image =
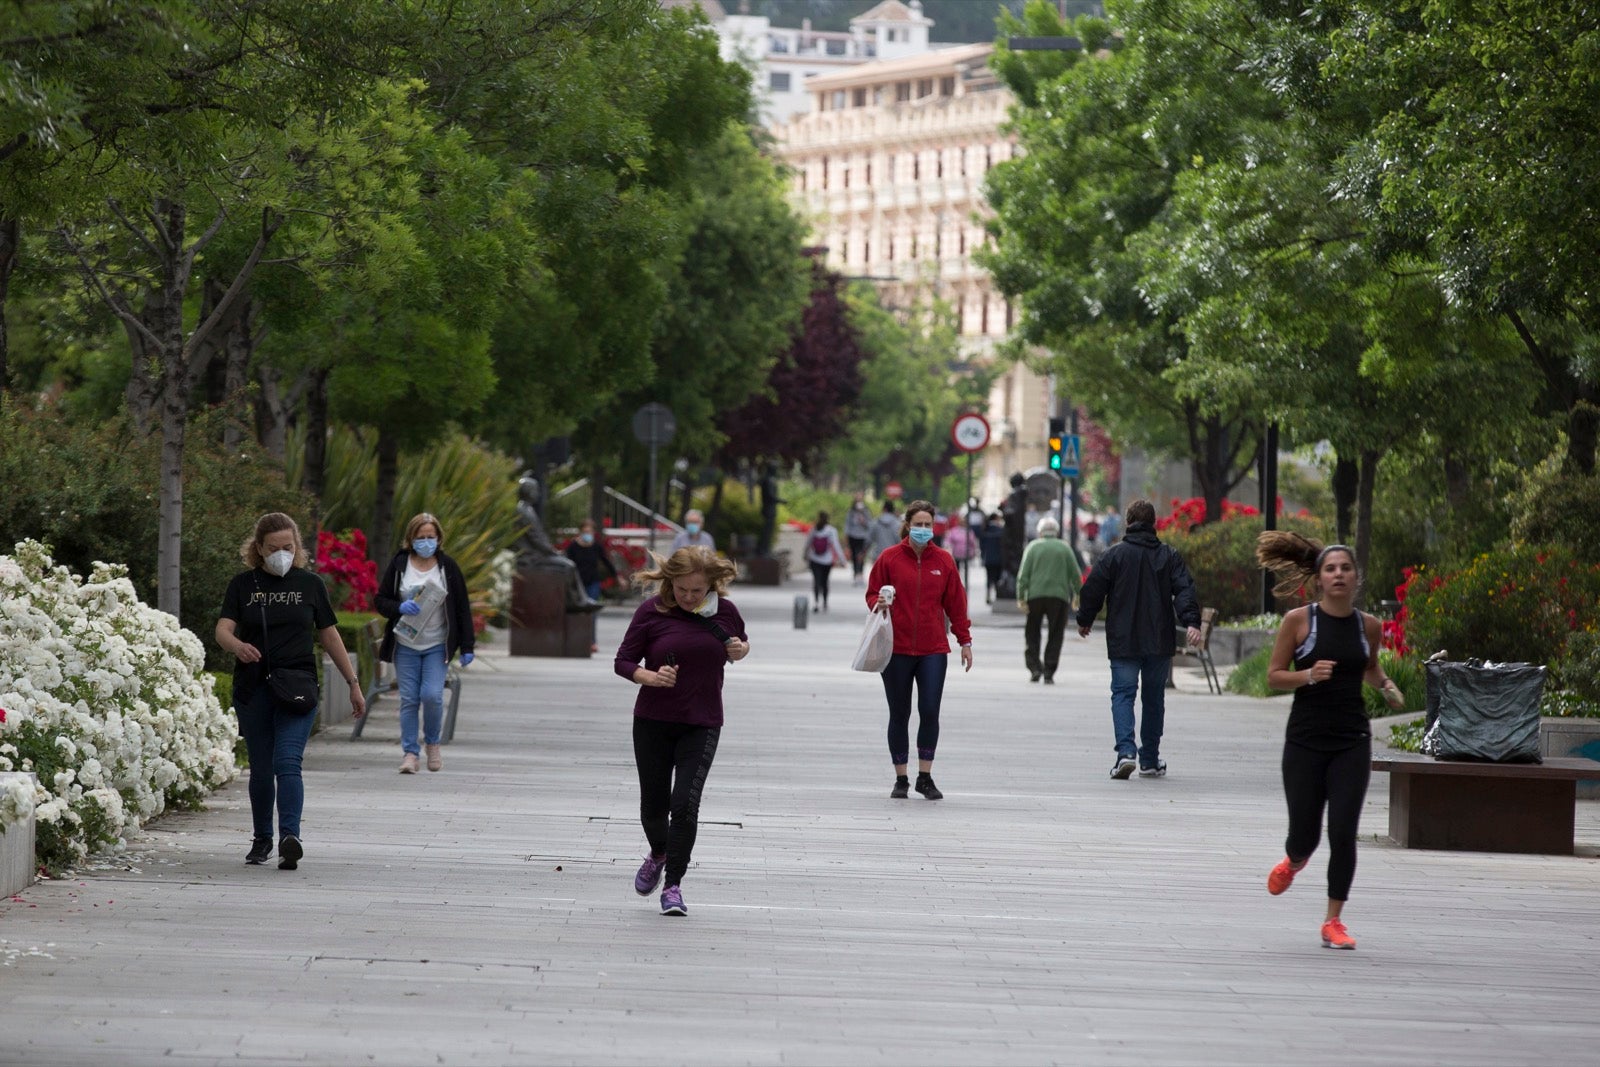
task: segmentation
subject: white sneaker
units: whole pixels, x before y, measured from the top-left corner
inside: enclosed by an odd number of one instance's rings
[[[1137,767],[1137,762],[1133,757],[1119,756],[1110,773],[1110,777],[1115,780],[1126,780],[1132,777]]]

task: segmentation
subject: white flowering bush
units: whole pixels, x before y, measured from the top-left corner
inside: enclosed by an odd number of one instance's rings
[[[235,777],[236,721],[218,702],[204,668],[203,643],[168,614],[141,603],[122,565],[98,564],[86,581],[52,562],[47,546],[24,540],[0,566],[0,770],[32,771],[39,777],[32,803],[37,825],[37,854],[40,865],[53,872],[76,864],[94,850],[113,844],[171,805],[195,808],[209,792]],[[26,813],[23,801],[0,793],[0,829]]]

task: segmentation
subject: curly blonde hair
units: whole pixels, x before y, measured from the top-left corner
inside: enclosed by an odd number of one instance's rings
[[[1256,558],[1262,567],[1279,575],[1281,579],[1272,591],[1277,597],[1288,598],[1307,588],[1314,592],[1318,591],[1316,577],[1326,556],[1335,551],[1347,553],[1354,563],[1356,553],[1343,543],[1327,545],[1292,531],[1274,530],[1264,532],[1257,537]]]
[[[243,542],[240,549],[240,556],[245,566],[250,569],[260,568],[264,564],[265,555],[263,551],[265,538],[270,534],[286,530],[292,531],[294,536],[294,552],[293,567],[305,567],[308,558],[298,526],[294,519],[284,512],[265,513],[257,520],[252,535]]]
[[[653,569],[636,571],[632,577],[633,582],[643,588],[648,587],[660,597],[656,609],[664,613],[677,606],[672,587],[673,581],[697,573],[705,575],[712,590],[722,597],[737,574],[737,567],[730,561],[718,556],[710,548],[691,546],[679,549],[666,558],[651,552],[656,565]]]

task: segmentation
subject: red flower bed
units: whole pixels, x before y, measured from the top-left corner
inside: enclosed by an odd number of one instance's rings
[[[327,580],[336,610],[370,612],[378,586],[377,564],[367,558],[367,541],[362,530],[356,528],[348,531],[343,538],[327,530],[319,531],[317,542],[317,569]]]

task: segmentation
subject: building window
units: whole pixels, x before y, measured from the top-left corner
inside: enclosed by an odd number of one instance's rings
[[[935,151],[936,175],[937,178],[942,178],[944,169],[943,164],[944,151],[940,150]]]
[[[872,164],[869,160],[865,165],[865,172],[864,177],[865,185],[870,188],[872,185]]]
[[[942,259],[942,230],[935,229],[934,259]]]
[[[960,176],[965,177],[967,174],[967,161],[968,149],[965,145],[957,150],[959,161],[959,168]]]
[[[911,236],[910,259],[915,260],[918,256],[918,235],[914,232]]]
[[[964,227],[959,231],[958,240],[958,255],[964,256],[966,252],[966,235]]]
[[[933,83],[932,79],[920,79],[917,83],[917,95],[918,99],[932,95]]]
[[[980,298],[982,303],[981,309],[980,328],[979,332],[983,335],[988,335],[989,331],[989,300],[986,293]]]
[[[1014,315],[1014,308],[1011,300],[1005,300],[1005,330],[1009,333],[1013,327]]]
[[[871,251],[870,238],[863,241],[863,263],[871,263]]]
[[[841,183],[843,189],[850,189],[850,181],[851,169],[847,161],[840,167],[841,177]]]
[[[895,240],[892,234],[888,239],[888,244],[887,253],[889,261],[893,262],[895,258]]]
[[[920,153],[913,156],[912,181],[920,181]]]
[[[821,162],[821,188],[825,190],[829,188],[829,160],[827,156],[823,156]]]
[[[835,90],[832,96],[832,108],[835,110],[843,110],[847,105],[847,97],[846,90]]]
[[[911,99],[911,83],[907,81],[895,83],[895,101],[900,103],[907,102]]]
[[[852,98],[852,103],[854,107],[865,107],[867,102],[867,90],[864,88],[858,88],[853,91]]]
[[[949,97],[954,95],[955,80],[953,76],[947,76],[940,79],[940,95],[944,97]]]
[[[791,73],[774,71],[769,74],[769,90],[776,92],[788,92],[791,88]]]
[[[992,147],[987,145],[984,147],[984,160],[983,169],[985,173],[993,166],[992,155]]]

